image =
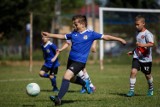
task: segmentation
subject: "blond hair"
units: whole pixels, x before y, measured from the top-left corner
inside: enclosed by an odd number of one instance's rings
[[[139,15],[137,17],[136,15],[135,21],[141,21],[145,23],[145,18],[143,16]]]

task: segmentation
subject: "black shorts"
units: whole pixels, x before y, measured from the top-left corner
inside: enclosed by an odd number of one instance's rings
[[[58,73],[58,67],[54,68],[55,67],[49,68],[44,65],[43,65],[41,69],[43,71],[47,72],[47,74],[50,70],[50,73],[48,74],[53,75]]]
[[[143,73],[149,75],[147,74],[151,74],[152,62],[149,62],[143,63],[138,60],[139,59],[133,58],[132,63],[132,68],[136,68],[139,72],[140,69]]]
[[[82,70],[85,68],[85,63],[74,61],[69,59],[67,65],[67,69],[71,70],[74,74],[75,75],[76,75]]]

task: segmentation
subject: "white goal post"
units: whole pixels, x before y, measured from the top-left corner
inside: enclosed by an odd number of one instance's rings
[[[103,25],[103,12],[105,11],[109,11],[112,12],[110,11],[117,12],[135,12],[139,13],[137,12],[148,13],[160,13],[160,9],[138,9],[124,8],[112,8],[100,7],[99,10],[99,15],[100,29],[100,33],[103,34],[104,33],[103,30],[104,32]],[[100,40],[99,44],[100,50],[100,69],[103,70],[104,68],[103,64],[104,52],[103,40]]]

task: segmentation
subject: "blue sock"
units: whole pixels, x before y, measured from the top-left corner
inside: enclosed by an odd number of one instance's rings
[[[47,78],[49,78],[49,74],[45,73],[42,77]]]
[[[60,90],[58,94],[59,99],[63,99],[62,98],[66,93],[68,90],[70,82],[69,80],[63,79],[62,82]]]
[[[76,79],[74,83],[77,84],[84,86],[85,84],[84,80],[82,79],[78,76],[76,76]]]
[[[57,88],[56,81],[56,76],[53,77],[55,78],[50,79],[53,87],[56,88]]]

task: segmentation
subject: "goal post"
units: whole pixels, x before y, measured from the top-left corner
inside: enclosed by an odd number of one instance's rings
[[[104,27],[103,23],[104,25],[103,21],[104,19],[103,20],[104,15],[104,11],[113,12],[128,12],[132,13],[130,12],[143,13],[160,13],[160,9],[138,9],[124,8],[112,8],[100,7],[99,10],[99,17],[100,29],[100,33],[103,34],[104,32]],[[104,68],[103,60],[104,58],[104,45],[102,44],[104,44],[103,40],[100,40],[99,45],[100,49],[99,53],[100,51],[99,56],[100,54],[100,69],[103,70]]]

